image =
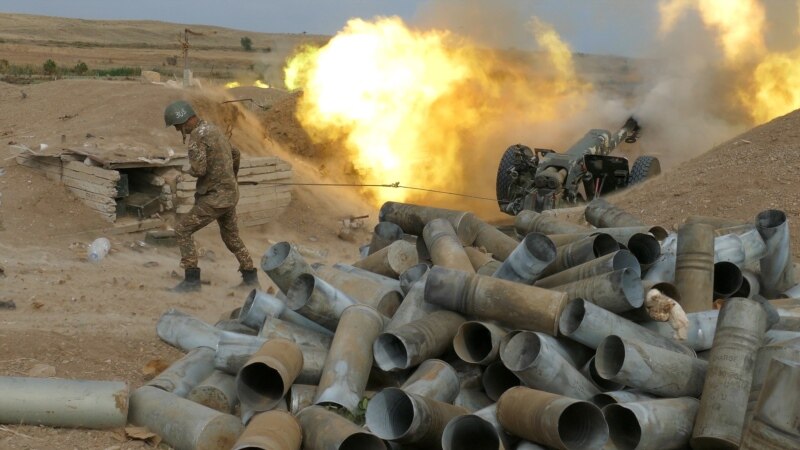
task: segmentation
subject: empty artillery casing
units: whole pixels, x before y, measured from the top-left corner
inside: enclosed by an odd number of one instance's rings
[[[674,450],[687,448],[691,434],[693,424],[699,405],[699,401],[693,398],[684,397],[680,398],[661,399],[609,405],[602,409],[609,427],[610,443],[620,450],[642,450],[649,449]]]
[[[494,320],[510,328],[540,331],[554,336],[558,329],[558,319],[567,300],[566,294],[536,287],[435,266],[429,273],[425,288],[425,300],[451,310],[457,311],[484,320]]]
[[[460,386],[458,376],[454,368],[442,360],[434,359],[429,359],[420,364],[414,372],[403,384],[400,388],[406,392],[412,393],[446,403],[452,403],[458,395]]]
[[[455,312],[442,310],[431,313],[415,321],[406,324],[390,332],[383,332],[376,339],[373,346],[375,362],[377,366],[386,371],[405,369],[415,366],[427,359],[438,357],[450,347],[459,327],[465,320],[462,316]]]
[[[694,357],[611,335],[604,339],[598,348],[595,358],[597,371],[601,377],[650,393],[664,397],[699,397],[702,392],[704,380],[708,364],[704,361]]]
[[[544,214],[529,210],[523,210],[515,218],[514,225],[517,233],[524,236],[532,232],[537,232],[547,234],[582,233],[588,229],[585,227],[558,219],[547,214]]]
[[[401,273],[418,263],[417,251],[415,245],[403,240],[398,240],[378,251],[354,263],[353,266],[359,268],[392,278],[398,278]]]
[[[519,244],[517,240],[507,235],[495,227],[484,222],[476,218],[475,221],[478,231],[474,243],[475,246],[484,248],[487,252],[492,254],[496,260],[505,261],[509,256]]]
[[[636,390],[619,390],[615,391],[604,392],[596,395],[592,398],[592,403],[602,409],[606,406],[611,404],[637,402],[656,399],[658,397]]]
[[[655,322],[651,321],[641,322],[640,325],[665,337],[672,338],[682,343],[698,352],[707,350],[711,348],[713,343],[719,312],[718,310],[705,311],[687,314],[688,323],[686,339],[679,339],[676,332],[671,325],[665,322]]]
[[[297,419],[287,412],[275,410],[259,413],[252,418],[231,450],[300,450],[303,439],[303,433]]]
[[[632,269],[627,268],[580,280],[553,288],[555,290],[566,292],[570,300],[581,298],[612,312],[619,313],[639,308],[644,304],[645,294],[640,276]]]
[[[429,250],[434,264],[441,266],[468,272],[474,272],[470,261],[463,248],[463,247],[450,223],[443,219],[434,219],[427,224],[423,231],[423,235],[426,245]]]
[[[766,246],[766,253],[760,260],[760,270],[763,294],[769,298],[777,297],[781,293],[795,285],[795,278],[794,267],[792,262],[791,243],[787,218],[784,212],[779,210],[766,210],[758,214],[756,218],[756,227]]]
[[[529,233],[516,247],[493,274],[495,278],[503,279],[532,285],[556,259],[556,247],[548,237],[540,233]]]
[[[143,386],[133,392],[130,398],[130,410],[128,422],[137,426],[145,427],[162,438],[164,442],[177,450],[214,450],[233,447],[243,428],[238,417],[225,414],[153,387]]]
[[[587,262],[541,279],[537,280],[533,285],[544,288],[551,288],[573,282],[582,279],[626,268],[629,268],[641,275],[641,267],[635,256],[629,250],[621,250],[605,255]]]
[[[450,420],[444,430],[442,438],[442,450],[458,450],[472,448],[487,450],[510,450],[512,442],[517,441],[504,431],[497,420],[496,411],[496,405],[491,405],[472,414],[456,417]]]
[[[773,359],[782,359],[788,361],[794,361],[800,363],[800,338],[796,340],[762,346],[759,350],[756,357],[746,415],[745,424],[749,424],[755,411],[760,394],[767,376],[768,369]]]
[[[293,415],[297,416],[297,414],[305,408],[313,405],[316,394],[317,386],[313,385],[301,384],[295,383],[290,387],[287,398],[287,405],[289,412]]]
[[[464,249],[476,273],[483,275],[493,275],[499,268],[502,263],[493,258],[492,256],[474,247],[465,247]]]
[[[402,294],[399,281],[389,279],[385,277],[377,278],[379,276],[371,277],[355,271],[349,271],[345,265],[337,264],[332,267],[323,265],[315,265],[314,269],[319,277],[357,302],[371,306],[387,317],[391,317],[397,309],[402,299]]]
[[[713,293],[715,299],[724,299],[730,297],[740,289],[743,281],[742,271],[738,266],[731,262],[723,261],[714,264]]]
[[[493,401],[497,401],[504,392],[509,389],[516,386],[520,386],[522,382],[516,374],[505,366],[501,361],[496,361],[487,366],[481,378],[483,388],[487,396]]]
[[[268,339],[283,339],[291,341],[302,347],[315,348],[326,352],[329,350],[332,339],[332,337],[326,328],[326,333],[323,333],[290,323],[273,316],[269,316],[263,323],[259,332],[258,336]]]
[[[624,388],[626,386],[618,382],[602,378],[599,374],[596,367],[596,357],[593,356],[590,360],[586,362],[580,371],[601,393],[609,391],[613,392]],[[590,400],[594,401],[597,395],[596,393]]]
[[[241,403],[254,411],[264,411],[274,408],[284,396],[300,373],[303,366],[303,355],[300,349],[295,343],[280,339],[274,339],[266,342],[248,361],[240,370],[236,379],[237,392]]]
[[[689,224],[698,223],[707,224],[716,229],[736,227],[748,224],[743,221],[732,219],[698,215],[690,215],[685,219],[684,223]]]
[[[307,273],[314,274],[314,271],[292,245],[288,242],[283,241],[272,245],[264,254],[261,260],[261,268],[279,288],[285,295],[288,291],[295,279],[301,274]]]
[[[335,330],[341,315],[346,308],[356,304],[356,301],[315,275],[309,274],[300,274],[294,281],[287,294],[287,306],[294,311],[308,318],[330,330]]]
[[[161,315],[157,324],[156,329],[159,338],[171,345],[183,350],[187,352],[195,348],[201,347],[216,348],[218,342],[220,338],[222,331],[203,321],[172,308]]]
[[[742,277],[742,282],[740,288],[731,296],[735,297],[754,298],[755,296],[760,294],[760,283],[758,275],[751,271],[747,270],[741,271]]]
[[[507,330],[487,322],[471,321],[461,324],[453,341],[453,346],[456,353],[463,361],[475,364],[487,365],[499,358],[500,339],[507,334]]]
[[[406,234],[422,236],[424,227],[431,221],[438,218],[446,219],[455,231],[463,245],[471,245],[475,240],[478,230],[476,223],[477,218],[472,213],[460,211],[394,202],[387,202],[382,205],[379,214],[379,220],[392,222],[400,226]]]
[[[384,325],[384,318],[375,309],[365,305],[356,305],[347,308],[342,315],[342,319],[333,340],[325,362],[314,403],[319,404],[334,404],[354,413],[364,394],[373,360],[372,355],[372,345]]]
[[[127,422],[129,406],[128,399],[129,387],[125,382],[71,380],[46,378],[0,377],[0,424],[18,424],[97,429],[116,428],[124,427]]]
[[[686,354],[695,357],[695,352],[690,348],[667,337],[662,336],[639,325],[616,315],[582,299],[577,299],[569,302],[561,314],[559,330],[563,335],[592,348],[598,348],[602,340],[611,335],[617,335],[626,339],[637,340],[658,347]]]
[[[214,370],[214,359],[215,351],[206,347],[199,347],[191,351],[147,383],[148,386],[155,387],[174,394],[180,397],[186,397],[192,389],[208,377]]]
[[[600,391],[575,367],[570,364],[541,334],[527,331],[521,331],[508,341],[502,352],[501,357],[503,364],[511,370],[529,387],[566,396],[577,399],[586,400],[590,399]]]
[[[334,412],[319,406],[312,406],[302,410],[297,416],[302,428],[303,448],[307,450],[385,450],[386,446],[381,439]]]
[[[700,407],[695,423],[691,443],[693,449],[728,448],[737,448],[740,444],[757,350],[761,345],[764,334],[768,326],[768,313],[762,304],[752,300],[740,298],[731,298],[726,301],[720,311],[706,375]]]
[[[734,233],[714,237],[714,262],[729,262],[735,264],[739,267],[743,267],[745,262],[745,253],[743,244],[739,235]]]
[[[384,331],[389,332],[394,331],[406,324],[418,320],[435,311],[442,310],[439,306],[435,305],[424,300],[424,295],[425,281],[427,278],[427,273],[423,279],[414,284],[406,295],[399,307],[386,326]]]
[[[368,405],[366,415],[366,425],[375,435],[382,439],[394,441],[403,444],[413,444],[421,448],[430,449],[442,449],[442,434],[445,426],[454,417],[469,413],[466,409],[405,392],[397,388],[387,388],[375,395]]]
[[[398,225],[391,222],[379,222],[374,228],[370,244],[368,254],[370,255],[388,246],[392,243],[401,240],[403,237],[403,230]]]
[[[272,295],[253,288],[249,294],[240,310],[239,317],[239,321],[255,330],[259,330],[269,316],[275,317],[290,323],[331,336],[332,332],[308,318],[288,308],[284,301]]]
[[[413,285],[420,281],[424,281],[430,266],[423,263],[419,263],[409,268],[401,274],[399,278],[400,288],[403,295],[407,295]]]
[[[597,198],[588,203],[584,212],[585,218],[589,223],[599,228],[608,227],[633,227],[646,225],[637,218],[626,211],[612,204],[601,198]]]
[[[558,248],[553,263],[549,265],[542,275],[545,277],[554,274],[590,261],[602,256],[612,253],[620,249],[619,244],[611,236],[601,233],[587,236],[581,239]]]
[[[744,434],[741,448],[745,450],[766,449],[781,449],[798,448],[800,444],[800,404],[796,399],[797,388],[800,383],[800,361],[793,361],[781,359],[773,359],[770,363],[763,389],[759,397],[755,415]]]
[[[683,225],[678,232],[675,268],[675,285],[681,294],[681,305],[687,313],[703,311],[712,309],[714,278],[714,245],[713,228],[709,225],[699,223]]]
[[[186,397],[187,399],[221,412],[231,414],[238,402],[238,396],[236,390],[236,386],[235,377],[219,370],[214,370],[208,377],[193,388]]]
[[[607,425],[599,408],[588,402],[573,399],[559,395],[523,387],[515,387],[503,394],[497,403],[497,418],[502,427],[513,435],[541,444],[558,449],[600,449],[607,442],[609,434]]]
[[[625,245],[634,255],[643,267],[649,267],[655,263],[661,255],[661,246],[658,241],[653,235],[644,233],[636,233],[630,237]]]
[[[453,403],[453,405],[463,408],[469,412],[475,412],[494,404],[494,401],[487,396],[482,390],[470,388],[464,388],[462,387]]]

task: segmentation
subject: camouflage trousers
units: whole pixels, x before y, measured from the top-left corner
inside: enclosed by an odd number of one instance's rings
[[[222,239],[226,246],[235,256],[239,262],[240,270],[249,270],[254,268],[253,261],[239,234],[235,206],[227,208],[215,208],[205,204],[199,199],[190,211],[181,218],[175,228],[177,241],[181,254],[181,268],[198,268],[198,258],[195,244],[192,235],[212,222],[216,220],[219,226]]]

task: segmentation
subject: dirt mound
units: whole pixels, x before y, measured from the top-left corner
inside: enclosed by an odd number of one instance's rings
[[[779,209],[785,211],[790,221],[793,254],[800,255],[800,221],[797,217],[800,212],[800,201],[796,169],[800,156],[800,109],[748,131],[725,142],[692,160],[686,161],[659,177],[645,183],[639,187],[608,198],[613,202],[650,223],[659,224],[675,229],[688,215],[703,215],[724,217],[752,222],[757,213],[766,209]]]
[[[278,101],[265,113],[262,121],[267,137],[273,140],[292,153],[303,156],[312,157],[321,153],[321,149],[316,145],[296,117],[297,106],[302,94],[300,90]]]

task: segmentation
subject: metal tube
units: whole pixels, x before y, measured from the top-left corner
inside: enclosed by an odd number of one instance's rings
[[[289,242],[283,241],[270,246],[261,259],[261,268],[278,287],[285,294],[287,294],[292,284],[297,277],[302,274],[314,274],[314,270],[308,264],[294,247]]]
[[[404,234],[402,228],[396,224],[383,221],[385,222],[379,222],[374,228],[373,233],[369,247],[368,255],[371,255],[397,241],[402,239]]]
[[[756,218],[756,225],[758,232],[764,241],[767,249],[766,253],[760,260],[762,291],[769,298],[775,298],[781,293],[795,285],[795,276],[791,250],[791,243],[787,218],[784,212],[779,210],[766,210],[759,213]]]
[[[641,267],[635,256],[629,250],[622,250],[603,256],[544,278],[537,280],[533,285],[544,288],[552,288],[556,286],[567,284],[580,279],[588,278],[605,273],[628,268],[633,270],[641,275]]]
[[[676,253],[677,249],[677,234],[671,233],[661,244],[661,254],[657,260],[647,269],[643,276],[643,280],[648,281],[666,282],[673,283],[675,279]]]
[[[381,370],[388,371],[410,368],[419,364],[424,360],[440,356],[450,347],[459,327],[465,320],[462,316],[454,312],[442,310],[434,312],[422,318],[401,326],[393,331],[381,333],[374,342],[373,348],[375,363]],[[433,269],[432,274],[437,269]]]
[[[570,300],[581,298],[612,312],[619,313],[636,309],[643,306],[645,298],[645,292],[640,277],[634,270],[627,268],[580,280],[553,288],[555,290],[565,292]]]
[[[752,228],[740,234],[739,235],[744,249],[745,257],[744,266],[748,266],[756,263],[767,254],[767,246],[764,240],[760,234],[757,228],[753,226]]]
[[[462,388],[453,403],[455,405],[463,408],[470,412],[474,412],[486,408],[494,403],[482,390]]]
[[[496,405],[491,405],[468,415],[455,417],[448,423],[443,432],[442,441],[442,450],[458,450],[470,448],[493,450],[510,450],[512,443],[517,441],[504,431],[497,420],[496,411]]]
[[[683,225],[678,232],[675,268],[675,285],[681,294],[681,305],[686,313],[703,311],[712,309],[714,276],[714,245],[713,228],[709,225],[699,223]]]
[[[743,267],[745,262],[745,253],[742,241],[738,234],[732,233],[725,235],[714,237],[714,262],[716,263],[724,261],[734,263],[739,267]]]
[[[455,370],[459,379],[460,389],[471,389],[480,390],[482,383],[481,379],[485,368],[479,365],[467,363],[457,357],[448,362]]]
[[[129,405],[128,401],[129,389],[126,382],[69,380],[49,378],[0,377],[0,424],[27,425],[41,425],[55,427],[102,429],[124,427],[127,422]]]
[[[637,259],[642,266],[648,267],[657,261],[661,253],[661,247],[657,239],[652,234],[636,233],[629,238],[626,245],[629,250]]]
[[[220,448],[231,448],[241,433],[243,428],[239,418],[229,414],[225,414],[153,387],[144,386],[131,393],[130,402],[129,424],[145,427],[162,438],[164,442],[177,450],[216,450]]]
[[[456,353],[459,357],[466,362],[474,364],[487,365],[499,358],[499,352],[500,340],[507,334],[507,330],[498,326],[487,322],[470,321],[461,324],[453,340],[453,346]]]
[[[770,363],[764,386],[759,397],[755,415],[743,438],[741,448],[746,450],[753,449],[779,449],[798,448],[800,444],[800,406],[795,395],[800,384],[800,361],[792,361],[781,359],[773,359]]]
[[[484,320],[494,320],[509,328],[539,331],[555,335],[558,329],[558,318],[567,300],[566,294],[541,288],[479,275],[471,274],[441,267],[433,267],[430,272],[425,286],[425,301]]]
[[[497,401],[504,392],[513,387],[522,385],[522,382],[516,374],[510,370],[500,361],[497,361],[488,365],[485,370],[482,377],[482,386],[487,396],[493,401]]]
[[[584,377],[590,381],[597,388],[599,392],[614,391],[620,390],[625,388],[625,385],[614,381],[607,380],[601,377],[597,371],[596,364],[595,365],[596,358],[593,356],[580,370]],[[597,396],[595,395],[590,400],[592,400]]]
[[[637,402],[648,400],[656,399],[656,397],[637,390],[618,390],[614,391],[604,392],[596,395],[591,399],[592,403],[602,409],[606,406],[611,404]]]
[[[414,284],[385,328],[385,332],[391,332],[396,330],[406,324],[422,318],[431,313],[442,309],[438,306],[424,300],[425,281],[427,278],[427,273],[423,279]]]
[[[697,352],[704,351],[712,348],[719,313],[718,309],[700,312],[687,314],[688,323],[686,339],[679,339],[675,330],[671,325],[665,322],[641,322],[640,325],[665,337],[677,340],[682,343],[691,348]]]
[[[493,258],[492,256],[474,247],[465,247],[464,249],[476,273],[483,275],[493,275],[498,270],[502,263]]]
[[[742,283],[740,287],[732,296],[735,297],[753,298],[760,293],[760,282],[758,276],[754,272],[747,270],[741,271],[742,277]]]
[[[233,446],[231,450],[300,450],[304,434],[297,419],[287,412],[275,410],[261,413],[253,416],[239,438]]]
[[[508,341],[501,355],[501,359],[505,366],[515,373],[527,386],[537,389],[558,394],[577,399],[586,400],[590,399],[600,391],[578,369],[573,366],[557,351],[550,345],[547,339],[541,339],[539,333],[521,331]]]
[[[499,423],[511,434],[540,444],[559,449],[600,449],[607,442],[609,434],[607,425],[599,408],[590,403],[524,387],[515,387],[504,393],[497,403],[497,415]]]
[[[256,335],[258,334],[258,330],[249,327],[235,319],[228,319],[226,320],[220,320],[215,323],[214,327],[219,329],[223,331],[239,333],[241,334]]]
[[[194,317],[172,308],[162,314],[156,326],[157,335],[164,341],[171,345],[187,352],[195,348],[201,347],[216,348],[218,342],[220,338],[222,331]]]
[[[514,225],[517,233],[524,236],[532,232],[537,232],[546,234],[584,233],[588,228],[573,223],[564,221],[548,215],[529,210],[522,210],[515,218]]]
[[[569,301],[561,314],[559,330],[561,334],[585,345],[592,348],[598,348],[602,340],[611,335],[617,335],[627,339],[640,341],[651,345],[695,357],[695,352],[688,347],[666,337],[660,335],[628,320],[622,318],[591,303],[580,299]]]
[[[683,223],[689,224],[694,223],[699,223],[711,225],[711,226],[716,229],[734,227],[745,225],[748,223],[737,220],[710,216],[694,215],[689,215]]]
[[[356,301],[315,275],[307,274],[301,274],[295,278],[287,294],[287,306],[294,311],[308,318],[330,330],[336,330],[341,315],[346,308],[356,304]]]
[[[509,257],[520,242],[502,232],[495,227],[484,222],[476,218],[476,224],[478,231],[474,243],[475,246],[485,248],[487,252],[491,253],[498,260],[503,261]]]
[[[336,288],[357,302],[371,306],[387,317],[391,317],[397,309],[402,299],[402,294],[399,281],[382,277],[389,282],[378,281],[375,277],[369,277],[357,272],[348,272],[345,265],[338,264],[333,267],[321,265],[313,267],[317,271],[317,276]]]
[[[284,339],[294,342],[302,347],[315,348],[327,352],[331,344],[332,338],[327,329],[325,334],[300,326],[282,320],[274,316],[270,316],[264,321],[258,336],[268,339]]]
[[[713,291],[714,299],[724,299],[730,297],[741,288],[743,280],[742,271],[736,264],[729,262],[718,262],[714,264],[713,285]]]
[[[342,315],[342,319],[335,335],[326,359],[314,404],[333,404],[355,413],[359,403],[363,397],[373,362],[372,351],[372,345],[378,335],[384,327],[384,318],[374,309],[365,305],[356,305],[347,308]]]
[[[403,384],[400,388],[406,392],[412,393],[438,401],[446,403],[452,403],[458,395],[460,388],[458,376],[454,368],[442,360],[434,359],[430,359],[423,362]]]
[[[621,338],[612,334],[604,339],[598,348],[595,358],[597,371],[602,378],[664,397],[677,397],[688,396],[697,398],[702,392],[705,375],[709,364],[697,358],[667,350],[640,342]]]
[[[317,387],[318,386],[294,383],[290,388],[287,397],[287,404],[289,412],[293,415],[297,416],[298,413],[304,409],[313,405],[316,394]]]
[[[618,242],[610,236],[606,234],[599,233],[587,236],[584,238],[558,248],[553,262],[545,269],[543,278],[593,260],[597,258],[614,252],[620,249]]]
[[[274,408],[282,399],[299,374],[303,366],[303,355],[299,347],[293,342],[280,339],[275,339],[265,342],[261,347],[247,362],[239,371],[236,378],[236,385],[238,396],[243,405],[254,411],[265,411]]]
[[[398,240],[378,251],[373,253],[357,262],[353,263],[353,266],[359,268],[395,279],[406,270],[419,263],[417,252],[415,245],[403,240]]]
[[[193,388],[186,397],[187,399],[221,412],[231,414],[233,412],[238,400],[236,389],[235,377],[219,370],[214,370],[208,377]]]
[[[532,284],[543,274],[545,270],[556,258],[556,247],[548,237],[539,233],[529,233],[502,263],[492,276],[498,278],[528,284]]]
[[[381,439],[336,413],[319,406],[312,406],[302,410],[297,416],[302,427],[303,447],[307,450],[385,450],[386,446]]]
[[[724,303],[720,311],[699,411],[695,423],[691,444],[694,449],[727,448],[737,448],[740,443],[756,355],[768,325],[768,314],[763,305],[755,301],[741,298],[731,298]]]
[[[435,265],[441,266],[474,273],[474,271],[468,257],[463,249],[462,245],[450,223],[443,219],[434,219],[427,224],[423,231],[423,236],[427,247],[431,253],[431,257]]]
[[[416,283],[420,281],[424,282],[424,280],[430,267],[426,264],[420,263],[409,268],[401,274],[399,278],[400,286],[403,295],[407,295],[410,290]]]
[[[759,350],[756,357],[746,415],[745,424],[750,424],[757,405],[758,399],[767,376],[767,372],[771,361],[774,359],[782,359],[800,362],[800,338],[796,340],[762,346]]]
[[[640,220],[626,211],[612,204],[601,198],[596,198],[588,203],[584,212],[585,219],[591,224],[599,228],[606,227],[631,227],[646,226]]]
[[[249,294],[240,310],[239,321],[248,326],[257,330],[261,328],[268,316],[272,316],[293,324],[330,336],[332,336],[332,332],[315,322],[288,308],[284,302],[278,298],[262,291],[254,289]]]
[[[369,403],[366,412],[366,425],[374,434],[382,439],[391,440],[403,444],[413,444],[421,448],[432,449],[441,449],[443,429],[452,418],[469,413],[466,409],[405,392],[397,388],[387,388],[375,395]]]
[[[475,240],[478,230],[476,223],[477,219],[472,213],[460,211],[394,202],[387,202],[382,205],[379,214],[379,220],[392,222],[400,226],[406,234],[422,236],[424,227],[431,221],[438,218],[446,219],[455,231],[463,245],[471,245]]]
[[[527,441],[520,441],[514,449],[515,450],[547,450],[546,448],[534,443]]]
[[[687,448],[690,440],[693,423],[699,407],[699,401],[693,398],[685,398],[660,399],[632,403],[612,404],[603,408],[603,413],[608,424],[610,437],[610,443],[620,450],[643,450],[648,449],[675,450]]]
[[[192,389],[208,377],[214,370],[214,361],[215,351],[206,347],[198,347],[177,361],[146,384],[146,385],[158,388],[184,398],[190,393]]]

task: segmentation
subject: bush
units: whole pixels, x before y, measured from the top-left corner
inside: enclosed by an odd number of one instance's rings
[[[81,61],[79,61],[75,66],[73,70],[77,75],[83,75],[87,73],[89,69],[86,63]]]
[[[54,75],[56,74],[58,69],[57,65],[52,59],[48,59],[43,65],[43,70],[45,75]]]
[[[240,43],[242,47],[245,51],[252,51],[252,40],[248,37],[242,37],[240,41]]]
[[[96,74],[101,77],[108,76],[126,77],[137,76],[141,76],[141,68],[123,67],[116,67],[118,68],[104,69],[100,69],[96,70]]]

